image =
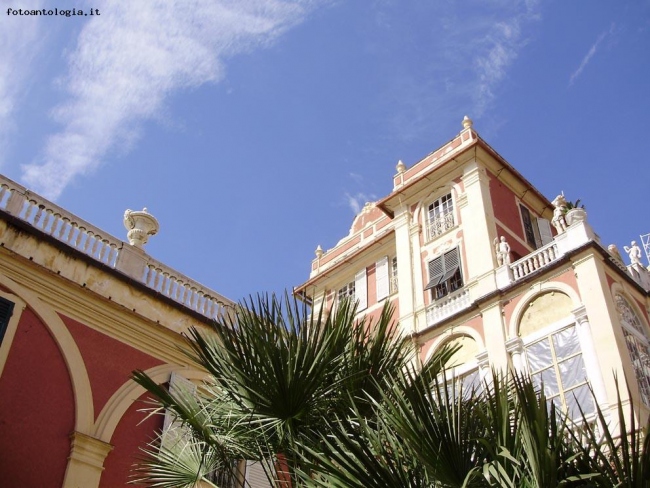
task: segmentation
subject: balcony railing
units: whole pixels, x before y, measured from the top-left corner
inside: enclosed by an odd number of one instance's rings
[[[454,227],[455,223],[454,220],[454,216],[452,212],[450,212],[445,214],[437,216],[428,220],[427,225],[428,239],[430,240],[435,238],[442,234],[448,230]]]
[[[519,260],[509,265],[515,281],[524,277],[549,264],[559,258],[559,254],[556,242],[552,241],[539,249]]]
[[[468,289],[462,289],[453,293],[438,300],[427,308],[426,313],[426,320],[427,326],[431,326],[441,321],[470,306],[471,302],[470,294]]]
[[[218,317],[232,302],[219,294],[141,252],[134,252],[131,245],[118,239],[7,178],[0,174],[0,210],[51,236],[60,242],[78,251],[103,264],[139,281],[154,291],[163,295],[192,310],[210,318]],[[130,259],[120,259],[121,253],[133,253]]]

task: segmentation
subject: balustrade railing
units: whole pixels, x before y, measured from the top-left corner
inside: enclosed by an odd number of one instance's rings
[[[558,251],[557,244],[553,241],[528,255],[509,265],[512,271],[514,280],[520,279],[530,274],[554,261],[560,257]]]
[[[427,326],[431,326],[453,315],[457,312],[463,310],[471,305],[471,297],[468,289],[461,289],[436,301],[426,309],[426,320]]]
[[[453,212],[450,212],[445,214],[439,215],[433,218],[429,219],[427,223],[428,235],[428,239],[430,240],[442,234],[453,227],[455,224]]]
[[[0,176],[0,208],[63,243],[83,253],[108,266],[114,267],[121,247],[122,242],[89,223],[71,214],[60,207],[35,194],[6,178]]]
[[[159,293],[196,312],[213,319],[223,313],[223,308],[232,305],[231,301],[182,274],[142,253],[141,257],[144,271],[140,277],[139,271],[135,277],[130,270],[121,269],[119,257],[124,249],[133,246],[118,239],[7,178],[0,174],[0,209],[72,248],[87,255],[91,258],[138,280],[154,291]]]

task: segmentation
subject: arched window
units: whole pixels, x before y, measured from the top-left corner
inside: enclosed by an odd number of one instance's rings
[[[570,418],[578,421],[581,417],[580,409],[586,416],[595,412],[595,405],[588,381],[588,373],[586,368],[579,336],[574,317],[571,312],[572,302],[568,296],[559,292],[551,291],[538,296],[530,303],[520,319],[518,331],[522,339],[528,373],[537,387],[542,388],[549,402],[553,402],[559,410],[566,413]]]
[[[620,294],[616,294],[615,299],[617,310],[622,327],[627,347],[635,373],[636,379],[638,383],[640,396],[645,405],[650,406],[650,340],[643,324],[641,320],[628,301]]]
[[[481,378],[478,363],[476,357],[479,351],[478,345],[474,339],[467,335],[460,335],[448,340],[445,344],[459,348],[450,359],[448,365],[448,373],[447,382],[454,380],[455,386],[455,391],[458,392],[462,387],[463,395],[468,394],[473,391],[482,391]]]

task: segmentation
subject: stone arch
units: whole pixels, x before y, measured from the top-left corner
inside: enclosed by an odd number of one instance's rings
[[[451,327],[445,332],[434,339],[433,343],[427,353],[423,363],[427,363],[430,359],[436,350],[440,349],[442,345],[459,337],[469,337],[475,341],[477,348],[477,354],[485,350],[485,345],[482,336],[473,328],[466,326]]]
[[[62,355],[67,368],[73,391],[75,411],[75,432],[90,433],[94,420],[94,409],[92,399],[92,390],[87,370],[79,349],[73,337],[57,313],[40,299],[37,294],[0,273],[0,284],[20,298],[30,308],[49,331]]]
[[[109,444],[120,420],[127,410],[146,390],[141,386],[132,380],[128,380],[115,392],[107,402],[98,416],[94,426],[93,436]],[[170,374],[173,372],[181,373],[185,378],[196,380],[202,380],[206,378],[206,373],[200,372],[175,365],[165,364],[148,369],[144,372],[158,383],[163,383],[169,380]]]
[[[519,325],[526,311],[531,304],[540,297],[549,293],[557,292],[569,298],[568,313],[582,305],[579,295],[571,286],[564,283],[554,281],[540,284],[533,286],[532,289],[525,293],[515,307],[509,324],[507,330],[508,335],[507,339],[512,339],[519,336]],[[570,314],[564,314],[565,317]]]
[[[610,290],[614,306],[616,309],[616,295],[620,295],[627,301],[628,305],[632,308],[639,319],[642,323],[645,329],[645,333],[650,337],[650,324],[648,323],[647,316],[639,306],[637,301],[618,283],[615,282],[611,285]]]

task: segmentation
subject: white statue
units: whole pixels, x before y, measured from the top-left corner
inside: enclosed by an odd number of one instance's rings
[[[565,231],[567,227],[565,216],[567,209],[565,197],[564,197],[563,193],[555,198],[552,203],[555,208],[554,209],[552,221],[551,221],[555,228],[558,234],[559,234]]]
[[[510,256],[511,249],[505,238],[506,237],[501,236],[500,241],[496,237],[493,242],[493,243],[498,265],[500,266],[505,265],[511,264],[511,254]]]
[[[627,252],[630,260],[630,265],[641,265],[641,256],[642,256],[640,247],[637,245],[636,241],[631,241],[631,247],[625,246],[624,247],[625,252]]]

